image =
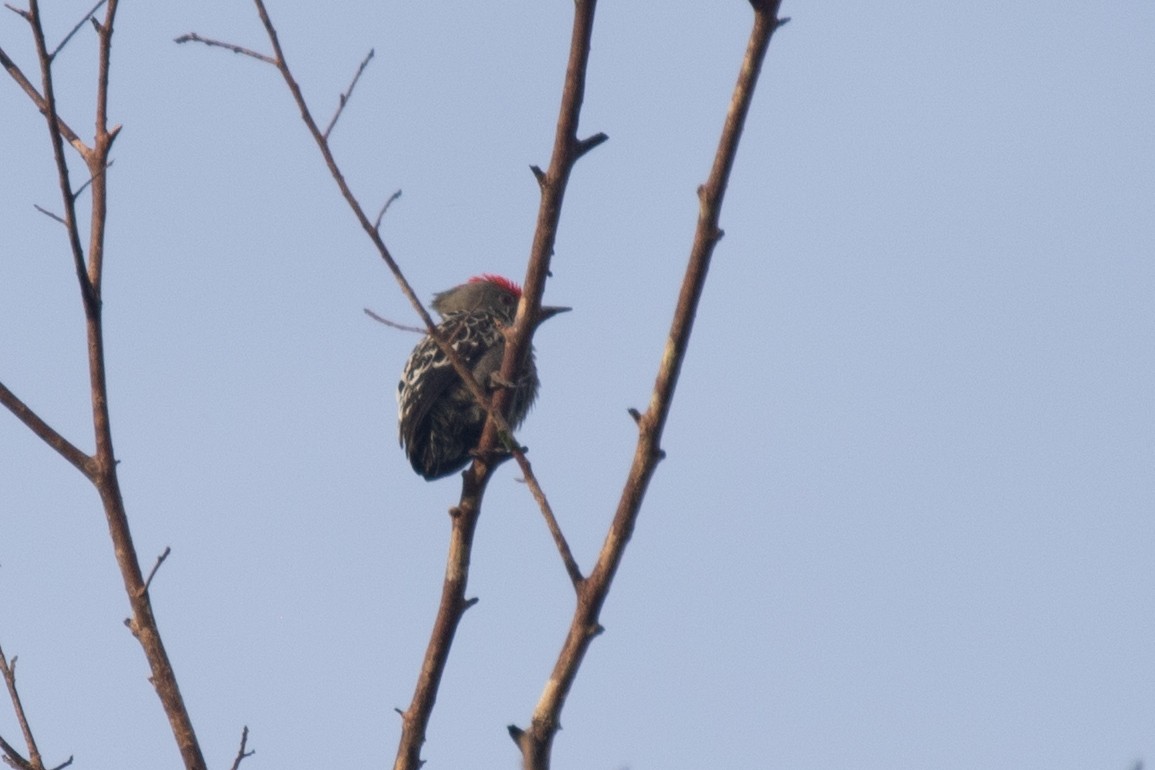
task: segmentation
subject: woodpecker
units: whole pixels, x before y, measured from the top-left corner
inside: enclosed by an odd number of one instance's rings
[[[472,459],[470,454],[479,441],[488,413],[474,398],[431,335],[426,335],[414,348],[405,365],[398,386],[399,440],[414,470],[428,481],[442,478],[463,468]],[[506,343],[502,328],[513,324],[521,294],[520,286],[506,277],[484,274],[434,296],[432,305],[442,318],[437,328],[489,396],[502,384],[497,381]],[[513,388],[507,419],[515,430],[525,418],[536,397],[539,383],[532,347],[513,382],[505,383]],[[542,307],[534,327],[570,307]]]

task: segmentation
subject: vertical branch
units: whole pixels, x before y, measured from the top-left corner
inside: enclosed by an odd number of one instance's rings
[[[85,269],[85,258],[76,219],[75,196],[72,191],[67,161],[63,148],[61,122],[57,113],[52,72],[52,59],[47,49],[40,13],[38,0],[30,0],[28,19],[31,27],[41,72],[44,105],[39,105],[46,118],[58,177],[58,185],[61,193],[70,248],[79,285],[86,312],[99,301]]]
[[[119,0],[108,0],[102,22],[95,24],[98,37],[98,75],[95,114],[94,146],[87,148],[59,118],[55,96],[51,54],[47,49],[38,0],[30,0],[28,17],[41,69],[43,95],[38,100],[32,84],[20,83],[46,118],[63,202],[68,239],[84,307],[93,427],[96,451],[88,458],[47,426],[4,389],[4,404],[47,442],[84,472],[100,494],[116,557],[132,613],[127,625],[140,643],[151,670],[150,679],[164,709],[187,770],[203,770],[205,763],[173,670],[162,641],[133,541],[119,484],[109,410],[102,319],[101,287],[108,202],[107,170],[109,154],[120,127],[109,129],[107,119],[108,95],[113,27]],[[68,138],[85,162],[92,183],[87,265],[78,225],[73,191],[62,139]],[[5,57],[4,67],[21,83],[19,70]]]
[[[752,0],[755,12],[754,23],[708,180],[698,191],[700,203],[698,223],[677,306],[647,411],[636,415],[640,433],[630,472],[596,566],[581,586],[571,624],[553,670],[526,730],[511,726],[509,732],[521,750],[525,770],[549,770],[553,741],[559,726],[560,715],[591,640],[602,631],[598,617],[634,528],[649,481],[664,454],[659,445],[693,326],[693,322],[715,245],[723,234],[717,225],[727,183],[758,77],[773,32],[786,21],[776,18],[781,0]]]
[[[402,714],[402,734],[393,770],[417,770],[423,763],[419,755],[454,635],[469,602],[465,597],[472,542],[485,487],[499,459],[494,454],[501,433],[512,436],[497,418],[508,410],[510,388],[497,391],[477,451],[478,457],[464,475],[462,495],[454,514],[448,561],[441,601],[412,702]],[[507,338],[501,372],[506,381],[513,381],[529,350],[555,242],[563,198],[571,170],[579,157],[607,139],[602,133],[580,142],[576,136],[583,97],[596,0],[576,0],[571,44],[554,146],[548,173],[534,168],[542,193],[537,223],[518,316]],[[566,564],[573,577],[578,574],[571,558]]]
[[[577,135],[591,45],[596,0],[576,0],[570,48],[559,115],[549,169],[544,172],[533,168],[542,192],[536,226],[517,316],[507,340],[501,371],[506,381],[512,381],[529,351],[554,250],[564,197],[571,171],[579,158],[609,138],[600,132],[584,140],[578,140]],[[481,453],[492,450],[495,445],[497,430],[491,419],[483,433],[479,447]],[[511,394],[508,389],[498,391],[494,402],[496,410],[504,414]]]

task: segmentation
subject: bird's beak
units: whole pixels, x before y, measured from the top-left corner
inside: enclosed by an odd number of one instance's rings
[[[537,323],[539,325],[550,318],[558,314],[572,310],[572,307],[552,306],[542,306],[540,309],[540,314]]]

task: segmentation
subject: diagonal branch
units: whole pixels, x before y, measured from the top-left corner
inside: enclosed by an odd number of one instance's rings
[[[0,381],[0,402],[39,437],[92,481],[93,475],[91,467],[92,458],[83,452],[50,426]]]
[[[33,102],[41,113],[47,116],[49,109],[45,99],[10,57],[0,47],[0,64]],[[83,156],[89,152],[89,148],[80,140],[78,136],[58,115],[56,121],[59,130],[67,141]]]
[[[6,762],[18,768],[32,770],[41,770],[43,766],[41,755],[27,719],[22,702],[17,689],[14,669],[16,658],[9,663],[0,647],[0,676],[4,680],[14,712],[21,730],[29,755],[27,759],[23,757],[6,741],[0,740],[0,749],[4,753]]]
[[[575,590],[579,590],[584,578],[564,536],[543,490],[533,474],[529,461],[522,452],[518,451],[514,456],[524,475],[527,484],[544,517],[547,526],[558,550],[567,573]]]
[[[339,100],[339,104],[332,118],[322,133],[323,138],[327,141],[331,132],[335,126],[347,104],[357,83],[375,54],[375,52],[372,48],[360,64],[347,90],[340,95]],[[393,199],[391,198],[386,204],[386,208]]]
[[[754,23],[708,180],[699,190],[700,208],[698,222],[677,306],[647,411],[637,415],[639,437],[631,469],[613,520],[594,569],[582,585],[568,634],[526,731],[511,725],[509,732],[521,750],[525,770],[549,770],[553,740],[559,727],[561,713],[589,644],[602,631],[599,615],[633,530],[649,482],[663,454],[660,444],[715,244],[723,235],[717,224],[727,183],[764,57],[774,31],[786,21],[777,19],[780,0],[754,0]]]
[[[50,59],[54,60],[61,50],[66,46],[79,30],[83,27],[85,23],[92,19],[96,12],[108,0],[98,0],[94,6],[76,24],[49,55]]]

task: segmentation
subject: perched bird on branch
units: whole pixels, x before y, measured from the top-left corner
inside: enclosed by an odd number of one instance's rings
[[[405,364],[397,390],[400,441],[414,470],[427,480],[442,478],[463,468],[471,460],[471,453],[478,444],[487,416],[486,408],[478,404],[432,336],[426,335],[415,347]],[[513,388],[507,420],[513,430],[523,422],[538,393],[539,383],[532,346],[512,382],[500,382],[499,374],[506,342],[503,329],[513,324],[522,290],[515,282],[500,276],[486,274],[435,295],[432,305],[442,318],[437,329],[461,359],[488,397],[502,386]],[[542,307],[535,326],[570,307]]]

